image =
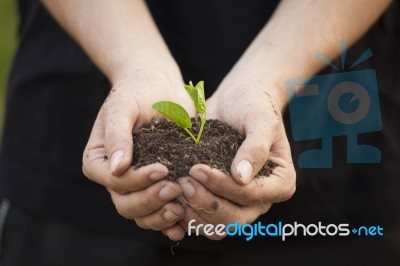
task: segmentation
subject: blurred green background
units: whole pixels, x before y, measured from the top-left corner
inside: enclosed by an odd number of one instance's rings
[[[0,0],[0,134],[1,136],[3,122],[5,90],[7,81],[7,77],[11,62],[16,46],[17,36],[16,31],[17,23],[16,0]]]

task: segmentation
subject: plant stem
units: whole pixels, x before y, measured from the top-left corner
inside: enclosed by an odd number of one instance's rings
[[[183,128],[189,135],[189,136],[194,140],[195,144],[198,144],[198,140],[196,138],[187,128]]]
[[[195,141],[197,145],[200,141],[200,139],[203,132],[206,121],[206,119],[205,115],[201,114],[200,116],[201,120],[201,124],[200,128],[196,141]]]

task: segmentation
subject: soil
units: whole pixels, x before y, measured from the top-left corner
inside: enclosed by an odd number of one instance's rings
[[[230,173],[231,164],[238,149],[245,138],[235,129],[229,125],[218,120],[208,120],[205,125],[204,131],[199,144],[195,144],[193,140],[188,136],[186,132],[171,121],[153,119],[150,125],[141,129],[133,135],[134,150],[132,166],[139,167],[158,162],[166,166],[169,170],[169,180],[176,180],[178,177],[187,176],[191,167],[196,164],[205,164],[218,169],[226,173]],[[271,161],[267,162],[257,175],[260,176],[269,176],[273,170],[277,165]],[[193,125],[191,130],[196,137],[199,128],[200,121],[192,119]]]

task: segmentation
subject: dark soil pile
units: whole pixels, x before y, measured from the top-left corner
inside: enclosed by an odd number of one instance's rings
[[[238,149],[244,140],[244,136],[240,135],[237,130],[227,124],[217,120],[208,120],[206,124],[199,144],[195,144],[193,140],[188,136],[186,132],[171,121],[153,119],[152,123],[147,127],[141,129],[133,135],[134,150],[132,166],[139,167],[158,162],[166,166],[169,170],[169,178],[174,181],[179,177],[188,175],[190,169],[193,165],[202,163],[218,169],[226,173],[230,172],[231,165]],[[268,161],[257,175],[269,176],[276,165],[273,161]],[[193,120],[193,127],[191,131],[196,135],[199,129],[199,121]]]

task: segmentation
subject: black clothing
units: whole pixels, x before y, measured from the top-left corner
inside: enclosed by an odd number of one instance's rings
[[[0,156],[0,194],[8,198],[15,204],[33,213],[61,219],[100,230],[149,238],[149,234],[164,239],[160,234],[141,230],[117,214],[107,191],[102,187],[84,178],[81,168],[81,157],[97,113],[110,88],[109,83],[80,48],[54,20],[38,0],[19,0],[21,22],[19,30],[19,45],[11,72],[8,89],[6,117]],[[181,67],[185,80],[206,80],[206,91],[209,96],[268,19],[276,5],[276,1],[182,1],[149,1],[149,5],[172,52]],[[199,20],[192,14],[201,14],[207,19]]]
[[[78,46],[60,27],[37,0],[20,0],[20,42],[11,72],[8,88],[5,125],[0,153],[0,196],[8,198],[14,204],[29,214],[66,222],[98,232],[127,236],[151,243],[163,241],[169,243],[159,232],[145,231],[119,216],[115,210],[108,193],[104,188],[86,179],[81,172],[81,156],[97,113],[110,88],[109,83]],[[307,223],[322,221],[329,223],[347,222],[357,225],[380,225],[391,230],[398,230],[400,222],[400,202],[397,197],[400,191],[398,163],[400,158],[400,127],[397,122],[397,116],[400,112],[399,47],[400,8],[396,1],[362,40],[357,43],[348,53],[350,62],[368,47],[372,49],[374,57],[357,67],[377,69],[382,115],[384,127],[382,132],[362,135],[361,140],[379,147],[382,152],[382,163],[375,165],[347,165],[343,159],[345,139],[339,137],[334,140],[336,146],[333,169],[297,169],[298,186],[296,194],[290,201],[273,206],[268,214],[259,218],[264,221],[296,221]],[[206,80],[206,95],[211,95],[220,82],[269,18],[278,1],[253,0],[245,1],[178,0],[164,1],[150,0],[148,4],[158,26],[180,67],[185,80]],[[299,153],[305,149],[307,143],[291,141],[295,164]],[[262,237],[252,242],[260,245],[277,244]],[[220,242],[206,242],[208,246],[222,246],[233,239]],[[198,238],[192,238],[186,242],[204,243]],[[289,140],[291,139],[289,123],[287,123]],[[289,121],[288,113],[284,122]]]

